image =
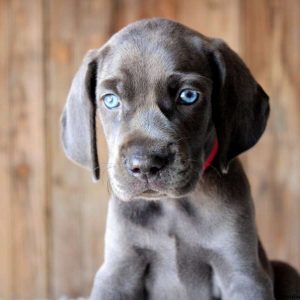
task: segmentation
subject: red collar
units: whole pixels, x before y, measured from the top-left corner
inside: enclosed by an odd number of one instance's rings
[[[205,171],[211,164],[216,156],[216,155],[218,151],[219,145],[217,135],[214,140],[212,148],[208,156],[203,165],[203,171]]]

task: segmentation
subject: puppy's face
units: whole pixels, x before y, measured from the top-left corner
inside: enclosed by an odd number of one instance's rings
[[[171,33],[163,40],[159,28],[154,30],[144,28],[148,32],[140,31],[134,34],[121,33],[108,44],[103,51],[102,63],[98,67],[97,88],[96,93],[97,105],[101,118],[109,149],[109,156],[108,169],[113,192],[120,198],[126,200],[137,198],[155,199],[164,196],[177,197],[187,193],[192,190],[202,171],[202,166],[215,133],[211,117],[211,103],[212,85],[211,72],[206,59],[201,54],[201,43],[194,43],[191,36],[181,36],[179,32]]]
[[[217,134],[220,146],[216,165],[223,173],[228,166],[229,161],[239,153],[246,150],[255,144],[264,130],[269,110],[267,97],[238,56],[221,41],[207,38],[177,23],[168,20],[154,19],[134,23],[116,34],[101,48],[94,50],[88,54],[73,81],[65,110],[62,117],[62,138],[66,154],[75,161],[92,169],[95,179],[99,178],[99,168],[96,145],[95,120],[96,112],[99,112],[106,137],[109,150],[108,168],[112,190],[117,197],[126,201],[133,199],[159,199],[163,197],[180,197],[192,191],[203,171],[203,164],[211,149],[213,142]]]

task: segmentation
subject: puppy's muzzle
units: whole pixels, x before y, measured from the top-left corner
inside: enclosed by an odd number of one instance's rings
[[[171,152],[170,147],[165,147],[160,149],[152,150],[148,147],[137,145],[132,145],[127,149],[126,154],[124,161],[125,167],[128,173],[133,176],[142,181],[150,181],[158,177],[162,172],[165,169],[174,162],[174,152]]]

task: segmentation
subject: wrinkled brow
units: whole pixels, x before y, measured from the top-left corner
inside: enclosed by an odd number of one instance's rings
[[[123,78],[111,77],[113,78],[108,78],[100,82],[101,89],[104,89],[110,91],[128,99],[130,99],[134,94],[134,86],[132,82],[127,78],[125,76],[124,80]]]
[[[169,76],[169,80],[172,81],[202,81],[208,83],[212,83],[212,81],[209,77],[193,72],[185,72],[175,71]]]
[[[176,71],[169,75],[167,82],[168,86],[172,89],[177,89],[181,86],[185,84],[190,84],[194,86],[198,87],[205,91],[207,91],[212,87],[213,83],[211,79],[206,76],[201,75],[197,73],[191,72],[178,72]]]
[[[124,85],[121,79],[119,78],[107,78],[109,79],[102,80],[100,83],[100,84],[104,89],[113,91],[114,92],[117,94],[122,94],[122,93],[124,89]]]

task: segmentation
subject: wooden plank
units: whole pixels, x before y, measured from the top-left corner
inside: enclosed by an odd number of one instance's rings
[[[268,250],[272,244],[278,246],[279,242],[272,238],[272,234],[268,235],[272,230],[271,225],[273,228],[273,233],[280,229],[281,225],[279,221],[272,225],[274,205],[273,196],[273,177],[275,164],[271,164],[276,160],[276,151],[269,151],[275,146],[273,122],[274,103],[272,99],[272,112],[267,129],[260,141],[255,147],[244,155],[244,163],[252,188],[252,192],[255,202],[258,227],[263,243]],[[272,42],[271,29],[271,23],[272,15],[268,1],[242,1],[241,11],[243,22],[242,28],[243,34],[243,58],[257,80],[263,87],[270,96],[271,92],[271,88],[270,49]],[[257,22],[253,22],[253,18],[257,19]]]
[[[240,30],[241,26],[240,19],[240,0],[202,0],[200,1],[196,0],[192,0],[188,1],[182,1],[178,2],[177,11],[177,19],[186,25],[208,36],[221,38],[225,40],[231,48],[239,53],[241,45],[241,37]]]
[[[43,56],[42,33],[43,26],[42,15],[42,0],[30,0],[26,1],[18,0],[10,0],[11,10],[10,25],[11,29],[9,66],[10,70],[9,87],[10,96],[11,140],[10,152],[12,189],[11,190],[13,254],[13,286],[12,299],[34,299],[46,297],[47,283],[46,257],[47,253],[46,227],[45,174],[45,153],[43,83]]]
[[[10,164],[10,106],[9,91],[8,87],[9,83],[9,54],[10,32],[10,24],[9,20],[10,14],[10,7],[8,1],[0,1],[0,39],[2,42],[0,49],[0,121],[0,181],[1,185],[0,196],[0,266],[0,299],[11,299],[12,287],[12,254],[11,231],[11,189]]]
[[[63,106],[72,74],[75,70],[74,66],[75,46],[74,42],[76,38],[75,33],[77,29],[76,21],[77,17],[77,6],[75,1],[52,1],[47,3],[48,25],[46,36],[48,47],[46,54],[46,62],[47,70],[46,74],[47,98],[47,120],[46,118],[48,142],[47,140],[48,155],[47,159],[49,162],[51,176],[49,180],[50,189],[49,194],[51,206],[51,250],[49,260],[49,265],[51,265],[50,284],[51,298],[57,299],[65,295],[75,297],[80,294],[81,287],[81,272],[80,239],[79,241],[81,217],[80,210],[80,188],[86,184],[86,178],[81,178],[78,176],[85,176],[84,171],[81,175],[75,167],[67,162],[62,152],[59,137],[59,119]],[[83,184],[75,187],[80,180]],[[73,200],[72,196],[73,192],[75,195]]]
[[[299,230],[300,226],[299,216],[300,206],[299,202],[300,196],[300,188],[299,183],[300,173],[299,169],[300,161],[299,157],[300,149],[300,123],[299,119],[300,105],[298,100],[300,95],[300,83],[299,76],[300,58],[297,54],[300,46],[299,19],[300,5],[299,1],[284,1],[243,1],[244,27],[245,44],[244,49],[245,57],[256,78],[263,84],[271,98],[271,115],[268,128],[262,140],[247,157],[247,169],[253,189],[256,206],[258,225],[264,243],[270,256],[291,262],[300,270],[300,234]],[[258,22],[253,22],[254,18]]]
[[[149,0],[145,1],[141,0],[120,0],[116,1],[112,1],[113,7],[110,23],[111,21],[111,34],[119,30],[130,23],[140,19],[149,18],[160,17],[172,19],[175,19],[179,1],[175,0]]]
[[[91,289],[93,278],[101,262],[103,255],[103,233],[106,214],[107,196],[107,183],[105,167],[102,167],[100,183],[96,185],[92,182],[90,173],[68,161],[62,150],[59,134],[59,120],[72,79],[85,53],[91,48],[99,47],[105,40],[110,29],[110,1],[57,1],[48,2],[47,9],[49,27],[46,36],[49,51],[46,56],[47,72],[47,112],[48,159],[51,170],[51,176],[48,183],[51,188],[49,192],[51,200],[51,251],[49,265],[51,265],[51,297],[56,299],[63,296],[72,297],[87,296]],[[100,161],[104,164],[105,152],[105,144],[100,131],[99,134]]]
[[[300,139],[300,121],[299,117],[300,113],[300,78],[299,74],[300,66],[300,57],[299,53],[300,45],[300,2],[296,0],[290,0],[285,4],[281,2],[279,10],[282,16],[282,33],[279,38],[281,54],[281,60],[283,69],[282,78],[279,78],[273,85],[283,87],[280,96],[285,107],[284,111],[287,124],[286,132],[282,135],[287,135],[286,142],[284,140],[285,150],[285,159],[283,165],[284,170],[280,175],[280,179],[286,183],[286,191],[284,195],[284,199],[287,207],[286,219],[286,223],[288,235],[287,240],[287,248],[284,258],[294,264],[300,272],[300,221],[299,217],[300,207]]]

